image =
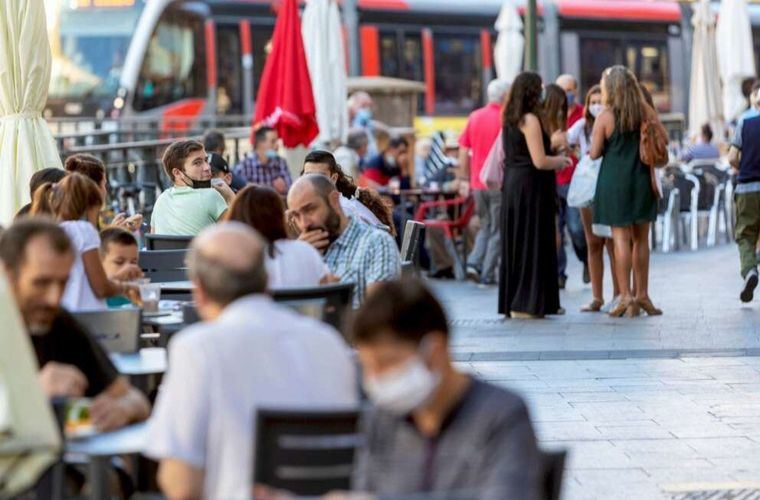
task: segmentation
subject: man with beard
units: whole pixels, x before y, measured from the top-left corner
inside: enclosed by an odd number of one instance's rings
[[[55,223],[30,217],[16,223],[0,235],[0,256],[19,310],[31,339],[40,368],[39,381],[44,393],[50,397],[93,397],[90,415],[94,426],[101,431],[112,430],[148,417],[149,407],[146,398],[121,377],[103,350],[60,304],[74,259],[74,252],[66,233]]]
[[[328,177],[320,174],[305,174],[294,183],[288,195],[289,216],[300,232],[300,239],[311,244],[325,256],[325,262],[332,273],[345,283],[355,282],[354,307],[358,307],[375,284],[396,279],[400,276],[400,256],[393,237],[386,231],[362,223],[352,217],[347,217],[341,208],[338,192]]]

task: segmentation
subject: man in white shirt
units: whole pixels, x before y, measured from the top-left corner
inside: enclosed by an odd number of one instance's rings
[[[267,278],[264,266],[264,242],[252,229],[240,223],[228,222],[205,229],[194,241],[188,253],[189,273],[195,287],[193,294],[202,323],[189,327],[174,338],[169,349],[169,367],[149,425],[146,454],[160,461],[158,480],[163,493],[170,498],[247,498],[251,497],[256,410],[262,408],[352,409],[358,404],[355,370],[349,349],[336,332],[328,326],[279,306],[264,294]]]

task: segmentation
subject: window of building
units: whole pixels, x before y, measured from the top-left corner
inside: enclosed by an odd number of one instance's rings
[[[433,33],[434,45],[436,114],[447,114],[462,115],[467,114],[476,108],[481,101],[482,89],[482,66],[479,35],[474,34],[470,35]]]

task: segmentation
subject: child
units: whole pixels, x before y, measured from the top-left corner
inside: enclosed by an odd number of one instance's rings
[[[133,234],[123,229],[116,227],[111,227],[100,231],[100,259],[107,277],[113,280],[121,280],[125,276],[143,275],[138,265],[139,250],[137,241]],[[139,295],[135,290],[131,290],[125,295],[110,297],[106,301],[109,307],[119,307],[131,304],[139,305]]]

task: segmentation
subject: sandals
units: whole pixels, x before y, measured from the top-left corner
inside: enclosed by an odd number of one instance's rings
[[[658,316],[663,314],[663,311],[654,306],[651,299],[647,298],[642,300],[638,300],[637,302],[641,309],[643,309],[645,313],[649,316]]]
[[[593,299],[590,303],[580,308],[580,312],[588,313],[591,312],[600,312],[604,304],[604,301],[600,299]]]

